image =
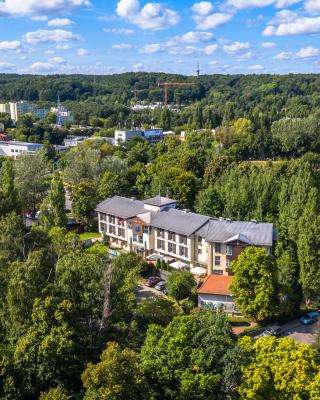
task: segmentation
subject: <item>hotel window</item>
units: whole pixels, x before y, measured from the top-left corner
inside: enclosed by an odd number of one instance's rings
[[[144,226],[143,228],[143,232],[146,234],[149,234],[149,227],[148,226]]]
[[[221,244],[219,243],[215,243],[215,252],[217,253],[221,253]]]
[[[187,245],[187,236],[183,235],[181,235],[180,234],[179,239],[180,244],[184,244]]]
[[[202,253],[202,248],[198,248],[198,255],[201,255]]]
[[[158,227],[157,232],[157,236],[163,238],[164,238],[164,230],[163,229],[159,229]]]
[[[100,213],[100,220],[102,221],[106,221],[106,215],[102,213]]]
[[[136,234],[133,234],[133,242],[141,244],[143,244],[143,237]]]
[[[221,270],[215,270],[214,268],[213,273],[213,274],[218,275],[223,275],[223,271]]]
[[[180,246],[179,248],[179,252],[180,256],[187,257],[188,257],[188,248]]]
[[[230,255],[230,257],[233,253],[233,250],[232,245],[227,245],[226,248],[226,255]]]
[[[128,222],[128,228],[131,229],[132,229],[132,222]]]
[[[116,228],[113,226],[109,226],[109,233],[115,235],[116,233]]]
[[[226,266],[229,268],[231,264],[232,260],[231,260],[227,258],[226,261]]]
[[[157,239],[157,248],[160,249],[165,250],[165,242],[162,240]]]
[[[113,224],[115,224],[115,217],[113,216],[109,216],[109,222]]]
[[[100,231],[105,232],[106,232],[106,225],[104,223],[100,223]]]
[[[173,243],[168,243],[168,251],[175,254],[176,252],[176,245]]]
[[[123,237],[125,237],[125,229],[121,228],[118,228],[118,236]]]
[[[221,262],[220,260],[220,256],[215,256],[215,266],[220,266]]]
[[[173,241],[175,241],[175,233],[174,232],[170,232],[169,230],[168,235],[168,240]]]
[[[120,218],[118,218],[118,225],[123,226],[124,226],[124,220]]]
[[[202,242],[202,238],[200,237],[198,237],[198,243],[201,244]]]

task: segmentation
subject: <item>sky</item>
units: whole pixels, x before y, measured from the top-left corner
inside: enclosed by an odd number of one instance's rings
[[[12,73],[52,74],[57,73],[110,74],[131,71],[146,71],[176,73],[195,76],[198,62],[202,74],[221,73],[225,74],[296,73],[320,73],[320,0],[225,0],[217,1],[158,0],[0,0],[0,72]]]

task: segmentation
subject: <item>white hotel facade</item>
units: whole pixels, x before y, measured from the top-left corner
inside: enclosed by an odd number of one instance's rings
[[[272,253],[277,236],[277,232],[272,223],[259,223],[255,220],[248,222],[227,220],[220,218],[214,218],[177,209],[177,201],[159,196],[142,201],[116,196],[104,201],[97,206],[96,210],[98,217],[100,233],[108,238],[112,246],[124,249],[129,252],[133,251],[146,258],[153,254],[158,254],[171,260],[180,261],[191,267],[201,267],[206,269],[208,274],[231,275],[230,265],[247,246],[253,246],[265,248],[268,253]]]

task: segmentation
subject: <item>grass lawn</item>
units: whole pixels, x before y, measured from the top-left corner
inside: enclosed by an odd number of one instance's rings
[[[94,238],[100,238],[101,236],[101,234],[96,232],[87,232],[80,234],[80,239],[82,240],[86,240]]]

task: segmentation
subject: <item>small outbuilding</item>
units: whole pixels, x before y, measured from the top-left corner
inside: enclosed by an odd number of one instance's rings
[[[198,307],[208,307],[212,309],[216,309],[221,307],[227,314],[232,314],[237,312],[234,302],[233,297],[229,289],[229,286],[233,280],[232,276],[221,275],[217,275],[211,274],[206,278],[201,286],[198,290]]]

